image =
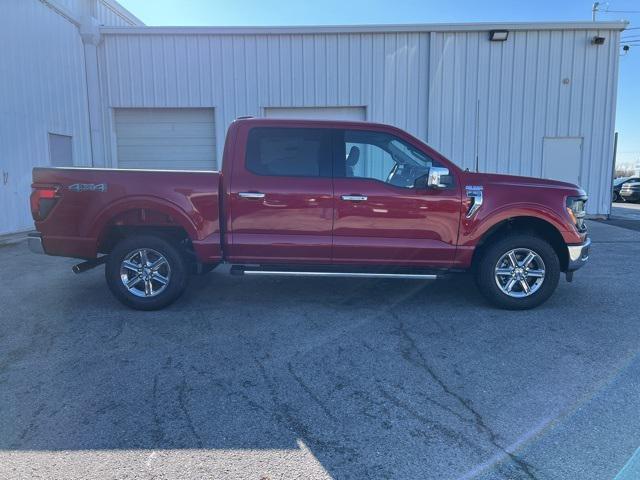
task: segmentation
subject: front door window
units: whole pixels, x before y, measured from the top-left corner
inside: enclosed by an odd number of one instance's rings
[[[428,173],[430,167],[435,165],[432,159],[405,142],[394,136],[384,132],[353,130],[346,130],[344,134],[345,157],[344,176],[348,178],[361,178],[377,180],[397,187],[408,188],[413,188],[416,180]]]

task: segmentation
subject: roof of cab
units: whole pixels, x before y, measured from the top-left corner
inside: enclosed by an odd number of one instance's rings
[[[327,128],[340,128],[358,126],[363,127],[372,127],[396,130],[401,130],[396,127],[391,125],[379,123],[353,120],[307,119],[309,118],[271,118],[259,117],[243,116],[238,118],[232,123],[240,124],[247,123],[265,126],[291,126],[295,124],[309,126],[315,126]]]

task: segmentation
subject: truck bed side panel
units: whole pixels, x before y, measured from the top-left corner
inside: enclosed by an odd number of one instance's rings
[[[33,172],[33,186],[54,185],[58,187],[59,199],[44,221],[36,221],[36,228],[42,235],[44,248],[48,254],[84,258],[93,258],[97,255],[99,246],[105,231],[112,226],[174,226],[183,228],[192,242],[200,261],[215,262],[221,258],[219,196],[220,173],[216,172],[196,172],[65,168],[35,168]]]

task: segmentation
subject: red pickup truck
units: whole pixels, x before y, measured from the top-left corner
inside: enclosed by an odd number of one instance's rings
[[[114,295],[127,306],[144,310],[160,309],[175,301],[187,287],[189,274],[209,270],[222,263],[229,263],[233,274],[316,276],[341,276],[433,279],[445,272],[472,271],[482,293],[496,306],[511,309],[529,309],[542,303],[554,292],[562,271],[570,282],[573,272],[587,261],[590,242],[584,222],[586,195],[579,187],[557,181],[464,171],[427,145],[402,130],[386,125],[358,122],[283,120],[245,118],[234,121],[228,129],[221,172],[202,172],[76,168],[34,168],[31,207],[37,231],[29,240],[31,250],[86,260],[73,268],[77,273],[105,262],[107,284]]]

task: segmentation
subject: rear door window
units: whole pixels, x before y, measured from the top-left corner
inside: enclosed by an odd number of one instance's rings
[[[246,162],[246,168],[254,174],[268,176],[330,177],[331,173],[332,158],[331,153],[331,135],[329,129],[259,127],[250,130],[247,143]]]

